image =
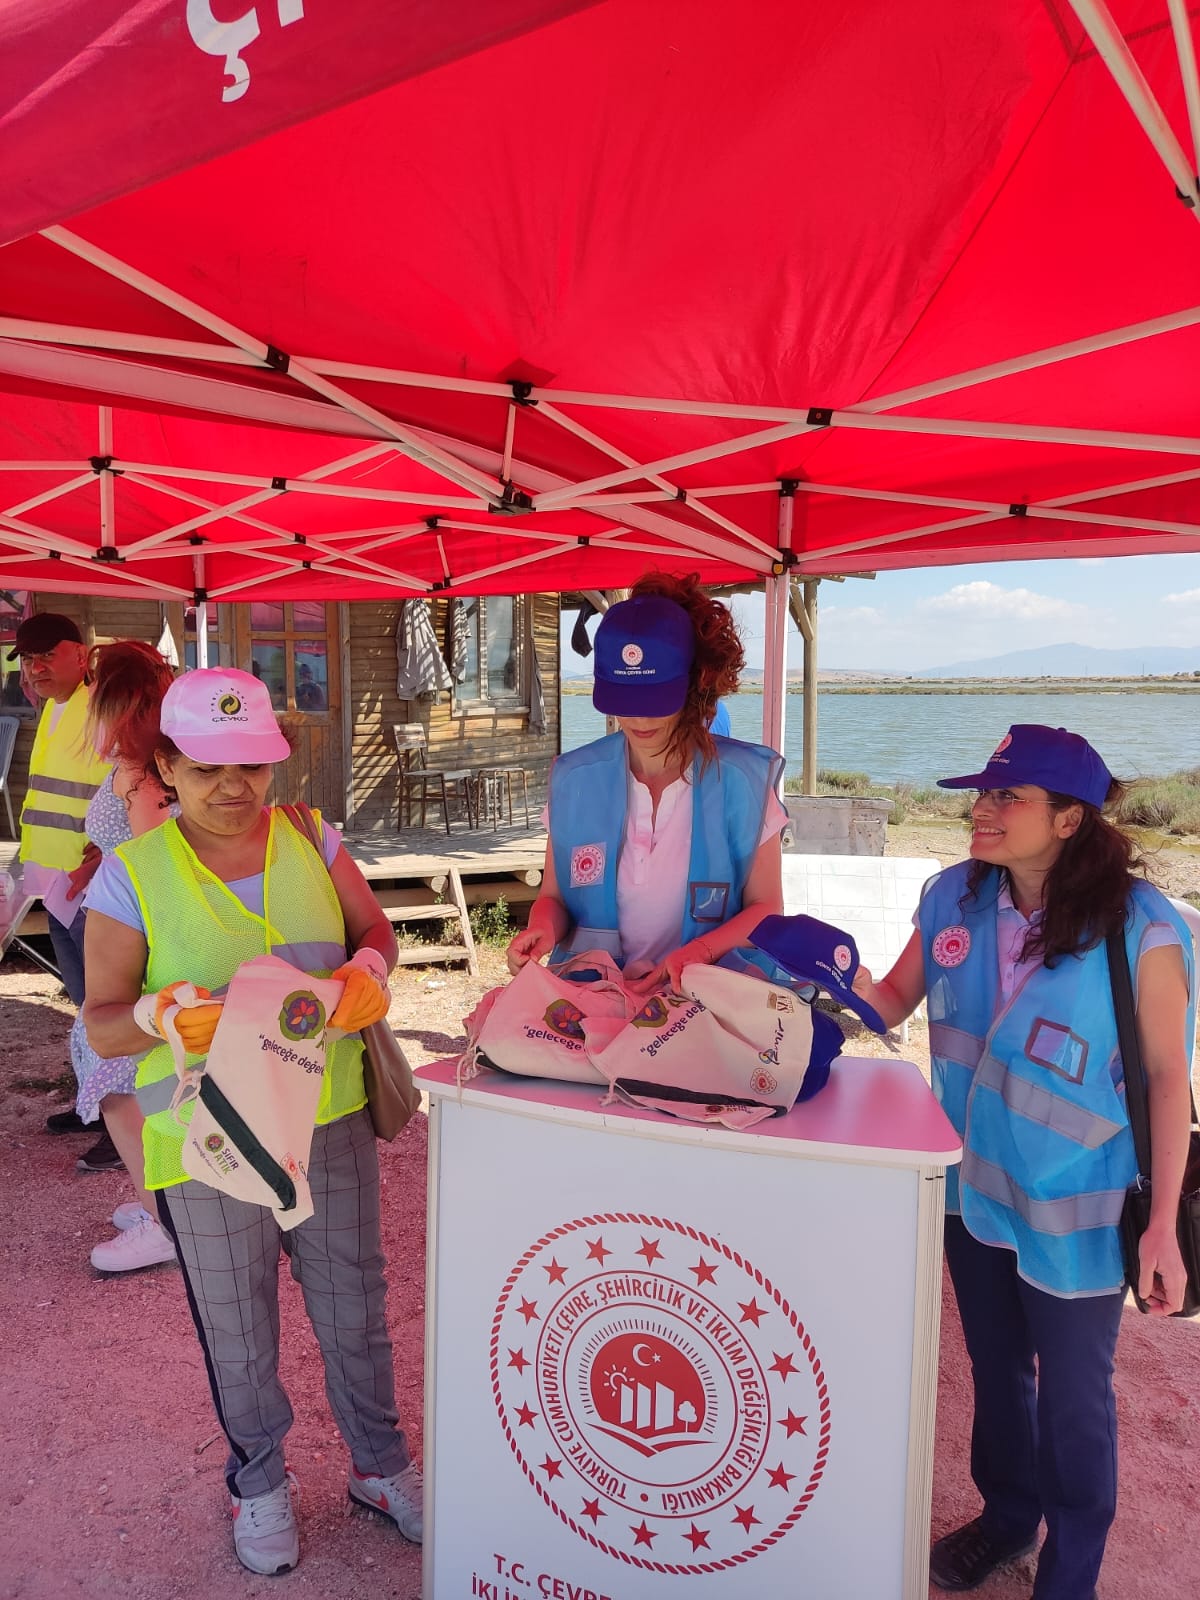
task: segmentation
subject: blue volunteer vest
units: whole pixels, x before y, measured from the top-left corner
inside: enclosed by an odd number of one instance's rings
[[[617,913],[617,868],[626,828],[628,764],[625,737],[618,732],[559,757],[552,766],[549,788],[550,837],[559,893],[571,920],[572,929],[550,959],[560,960],[577,951],[602,948],[620,963],[624,959]],[[783,767],[782,758],[765,747],[717,737],[717,757],[702,773],[698,758],[692,769],[693,801],[692,835],[687,884],[681,915],[680,945],[712,931],[741,910],[745,884],[759,846],[767,803]],[[745,950],[728,964],[780,971],[769,959]]]
[[[1014,1249],[1021,1277],[1052,1294],[1068,1298],[1114,1292],[1123,1284],[1123,1268],[1117,1228],[1128,1186],[1136,1176],[1105,946],[1060,960],[1052,970],[1040,965],[1022,981],[1007,1004],[1000,1006],[996,903],[1001,885],[998,871],[986,878],[976,898],[964,900],[969,863],[965,861],[929,880],[918,911],[927,986],[933,1090],[964,1142],[962,1166],[947,1173],[947,1211],[960,1212],[966,1229],[982,1243]],[[1188,1039],[1194,1034],[1195,1019],[1191,934],[1165,897],[1150,885],[1135,879],[1127,909],[1126,940],[1136,993],[1138,960],[1146,932],[1155,924],[1168,924],[1180,937],[1189,984]]]

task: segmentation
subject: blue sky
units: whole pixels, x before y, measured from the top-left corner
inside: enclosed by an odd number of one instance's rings
[[[871,580],[852,578],[820,586],[820,665],[831,668],[916,670],[1051,644],[1076,643],[1101,647],[1156,645],[1200,646],[1200,555],[1158,555],[1066,561],[1015,562],[883,573]],[[760,596],[734,599],[750,666],[763,665],[763,610]],[[566,675],[589,672],[590,663],[575,656],[568,643],[574,614],[567,615],[563,631],[563,670]],[[789,628],[789,666],[800,667],[803,646],[794,628]]]

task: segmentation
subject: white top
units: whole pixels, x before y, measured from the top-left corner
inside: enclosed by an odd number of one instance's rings
[[[685,904],[691,849],[694,786],[682,776],[666,787],[655,811],[650,789],[630,771],[627,775],[626,833],[618,864],[616,889],[619,926],[627,976],[636,977],[640,967],[648,971],[678,947]],[[785,809],[772,790],[768,797],[759,846],[777,835],[789,820]],[[543,825],[548,827],[548,809],[543,815]]]

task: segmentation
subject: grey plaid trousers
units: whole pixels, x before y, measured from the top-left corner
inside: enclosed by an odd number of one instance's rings
[[[323,1358],[327,1398],[356,1469],[367,1476],[401,1472],[411,1458],[395,1407],[391,1343],[386,1327],[384,1262],[380,1240],[379,1170],[374,1134],[366,1111],[315,1128],[308,1173],[315,1215],[283,1236]],[[278,1375],[279,1331],[278,1278],[281,1232],[270,1210],[230,1198],[201,1182],[189,1181],[156,1193],[160,1219],[175,1242],[219,1420],[230,1445],[226,1474],[230,1493],[245,1498],[268,1492],[284,1480],[283,1442],[294,1415]]]

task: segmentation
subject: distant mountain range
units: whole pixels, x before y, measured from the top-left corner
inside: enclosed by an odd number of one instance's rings
[[[1188,647],[1140,646],[1113,649],[1066,643],[1013,652],[994,657],[956,662],[935,668],[922,669],[911,674],[914,678],[1083,677],[1136,677],[1200,671],[1200,645]]]

